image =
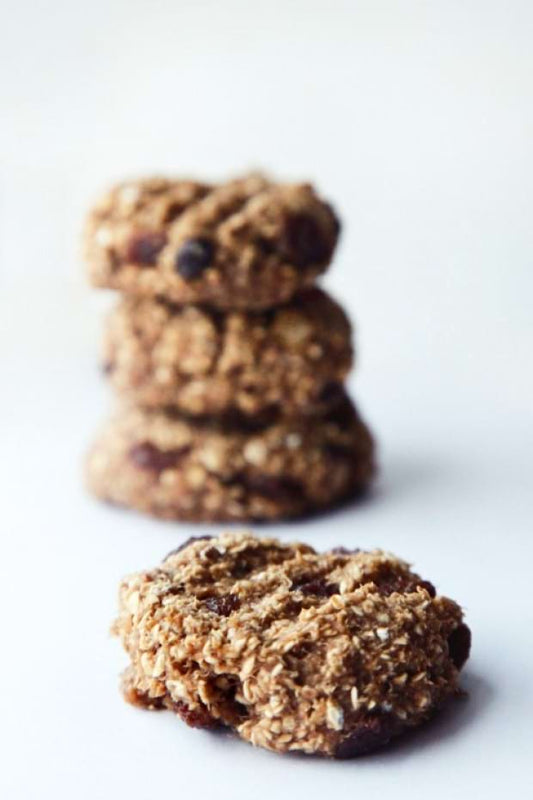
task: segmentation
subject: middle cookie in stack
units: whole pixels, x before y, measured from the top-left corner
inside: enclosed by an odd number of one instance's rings
[[[338,234],[338,223],[331,209],[307,186],[277,186],[254,176],[213,189],[192,190],[190,182],[148,181],[116,187],[96,208],[89,221],[88,246],[93,282],[126,292],[109,319],[105,341],[105,370],[124,405],[94,445],[89,462],[89,481],[94,492],[102,498],[163,517],[196,520],[273,519],[294,516],[331,505],[366,488],[373,475],[373,443],[370,435],[341,386],[352,364],[351,329],[343,310],[320,289],[308,285],[329,263]],[[201,251],[210,258],[200,271],[182,268],[185,262]],[[176,196],[186,188],[192,199],[176,213]],[[157,252],[147,244],[157,242]],[[235,270],[227,274],[232,259]]]

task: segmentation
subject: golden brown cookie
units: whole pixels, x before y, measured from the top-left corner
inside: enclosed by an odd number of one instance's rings
[[[221,308],[264,309],[289,301],[298,290],[309,285],[329,264],[339,234],[339,223],[331,207],[317,196],[312,187],[306,184],[276,184],[260,175],[251,175],[216,186],[181,180],[151,179],[128,182],[115,187],[100,200],[90,215],[86,226],[85,247],[92,284],[143,297],[158,297],[178,304],[203,303]]]
[[[281,418],[268,426],[257,429],[244,427],[242,420],[196,421],[158,411],[148,411],[133,407],[122,409],[102,433],[90,453],[88,463],[88,480],[91,490],[100,498],[161,517],[196,521],[225,520],[275,519],[295,516],[331,506],[363,490],[369,485],[374,473],[374,447],[371,435],[346,397],[334,409],[320,417]]]
[[[434,587],[411,571],[406,563],[383,551],[364,552],[340,550],[319,554],[305,544],[284,544],[274,539],[257,538],[247,533],[226,533],[216,538],[200,537],[171,552],[159,567],[127,577],[120,587],[120,615],[113,626],[131,660],[122,682],[126,699],[145,708],[170,708],[190,725],[202,727],[227,726],[248,742],[279,752],[294,751],[346,758],[378,748],[405,730],[422,724],[458,691],[459,672],[470,652],[470,635],[459,606],[450,599],[436,595]]]
[[[222,313],[199,306],[181,307],[150,299],[124,298],[110,314],[104,342],[104,366],[113,386],[126,399],[146,407],[168,407],[190,415],[217,415],[235,412],[248,416],[276,413],[291,417],[298,413],[315,414],[326,410],[339,399],[340,386],[352,364],[351,330],[349,322],[340,306],[318,288],[303,291],[289,305],[259,313],[237,311]]]

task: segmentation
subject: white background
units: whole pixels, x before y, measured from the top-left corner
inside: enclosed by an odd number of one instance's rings
[[[0,792],[6,800],[188,797],[195,798],[417,798],[531,796],[532,632],[531,578],[533,499],[532,309],[533,277],[532,194],[533,6],[529,0],[316,2],[312,0],[245,2],[0,0],[1,161],[0,234],[1,283],[0,456],[1,521]],[[352,387],[380,442],[381,479],[373,501],[314,521],[268,528],[284,538],[303,538],[320,549],[337,544],[393,549],[464,606],[475,640],[464,680],[470,699],[455,704],[441,720],[390,751],[346,764],[276,756],[228,738],[187,729],[169,714],[149,714],[124,705],[116,688],[124,658],[107,631],[114,614],[116,585],[123,573],[152,565],[197,528],[158,522],[100,506],[83,493],[82,455],[112,402],[96,367],[102,313],[109,298],[87,288],[77,246],[83,215],[96,193],[116,178],[156,171],[216,178],[260,166],[286,179],[311,178],[339,206],[346,232],[326,283],[356,319],[359,360]]]

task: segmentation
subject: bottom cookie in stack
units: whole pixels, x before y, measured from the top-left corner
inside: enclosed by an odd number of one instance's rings
[[[330,507],[361,493],[369,486],[375,471],[373,438],[348,397],[344,397],[335,408],[322,416],[293,419],[281,418],[266,426],[254,429],[242,420],[196,420],[158,411],[143,410],[137,407],[124,408],[105,428],[93,447],[88,460],[88,481],[90,489],[101,499],[164,518],[197,521],[214,521],[275,519],[298,516]]]

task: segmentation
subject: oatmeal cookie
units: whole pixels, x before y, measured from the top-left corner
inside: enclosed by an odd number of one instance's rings
[[[339,233],[339,223],[331,207],[320,199],[309,184],[276,184],[259,175],[251,175],[216,186],[183,180],[148,179],[124,183],[114,188],[103,197],[89,216],[84,237],[92,284],[143,297],[159,297],[178,304],[204,303],[221,308],[265,309],[287,301],[300,289],[311,284],[330,262]]]
[[[316,414],[326,410],[339,399],[340,387],[352,364],[351,332],[350,323],[341,308],[321,290],[315,288],[303,291],[289,305],[259,313],[237,311],[222,313],[199,306],[176,306],[157,300],[125,297],[110,315],[104,342],[104,368],[117,392],[134,403],[148,407],[169,407],[190,415],[216,415],[237,412],[250,417],[271,412],[292,416],[298,413]]]
[[[197,521],[224,520],[274,519],[301,515],[310,511],[328,507],[361,491],[368,486],[374,471],[374,448],[371,435],[348,399],[344,398],[335,408],[320,417],[281,418],[269,425],[258,429],[245,425],[243,420],[196,420],[158,411],[149,411],[134,407],[123,409],[103,432],[90,453],[88,463],[88,480],[90,488],[100,498],[161,517]]]
[[[470,652],[470,633],[458,604],[436,593],[433,585],[411,572],[407,564],[388,553],[335,550],[320,555],[306,544],[284,544],[274,539],[257,538],[248,533],[225,533],[217,538],[199,537],[170,553],[159,567],[127,577],[120,586],[119,616],[113,627],[131,660],[122,680],[126,700],[150,709],[168,708],[190,725],[202,727],[228,726],[245,740],[277,752],[296,751],[345,758],[374,750],[399,734],[424,722],[458,691],[459,673]]]

